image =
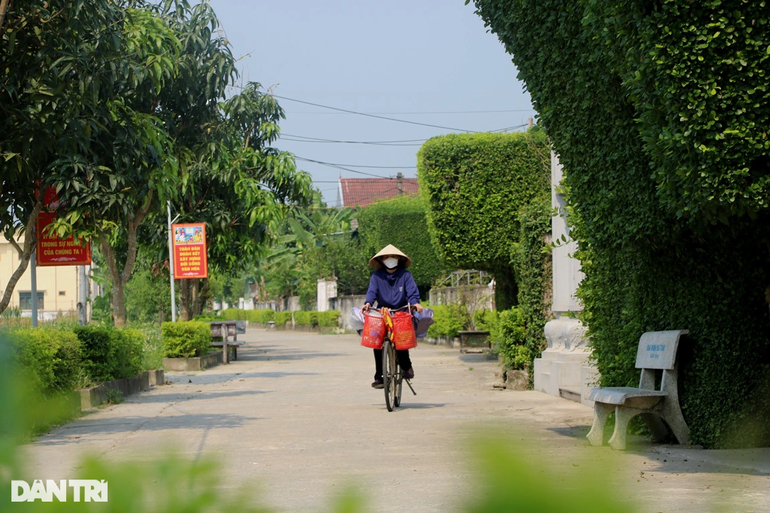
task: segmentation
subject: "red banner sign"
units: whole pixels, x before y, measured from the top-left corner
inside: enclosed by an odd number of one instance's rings
[[[37,224],[38,244],[36,253],[37,257],[36,262],[38,266],[91,265],[91,253],[90,242],[83,243],[79,238],[76,242],[72,236],[62,239],[55,235],[49,236],[45,228],[52,223],[56,216],[55,212],[49,212],[43,211],[39,213]]]
[[[205,224],[172,224],[173,240],[174,268],[175,279],[195,279],[208,278],[206,238]]]

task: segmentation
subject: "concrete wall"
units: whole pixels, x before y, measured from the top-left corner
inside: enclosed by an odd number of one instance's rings
[[[298,296],[293,296],[282,300],[259,302],[254,302],[254,309],[259,310],[266,310],[268,309],[276,311],[297,311],[301,310],[300,302]]]
[[[350,320],[350,309],[357,306],[360,307],[365,303],[366,295],[352,295],[350,296],[342,296],[329,299],[329,309],[340,311],[341,327],[347,331],[353,331]]]
[[[470,306],[473,305],[473,310],[488,309],[494,309],[494,289],[486,285],[471,285],[467,286],[431,288],[429,292],[429,300],[431,305],[442,305],[463,303]]]

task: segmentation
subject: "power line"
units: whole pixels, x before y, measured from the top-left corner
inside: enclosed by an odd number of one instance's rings
[[[372,114],[360,112],[334,107],[314,103],[290,98],[278,95],[273,95],[277,98],[322,108],[358,115],[391,121],[429,127],[455,131],[475,133],[475,131],[449,127],[438,125],[429,124],[393,118]]]
[[[309,143],[340,144],[358,144],[367,145],[401,147],[416,146],[420,146],[428,139],[415,140],[420,142],[408,143],[402,143],[395,141],[364,141],[342,140],[338,140],[315,138],[300,136],[292,136],[288,134],[282,134],[280,139],[286,141]]]
[[[512,109],[510,110],[490,110],[468,111],[424,111],[402,112],[372,112],[368,114],[389,115],[430,115],[437,114],[435,115],[454,114],[489,114],[504,113],[527,112],[532,112],[534,109]],[[315,111],[293,111],[292,114],[336,114],[334,113],[327,113]]]
[[[362,168],[386,169],[416,169],[416,166],[389,166],[367,165],[343,164],[333,164],[339,166]]]
[[[290,134],[281,134],[280,139],[287,141],[308,143],[341,144],[355,144],[370,145],[393,146],[420,146],[429,139],[389,140],[391,141],[367,141],[345,140],[330,139]],[[491,133],[500,133],[528,126],[528,124],[517,125],[489,131]]]
[[[375,177],[380,178],[389,178],[391,177],[368,173],[348,168],[348,167],[326,162],[300,157],[295,155],[295,159],[299,160],[318,164],[347,171],[354,173]]]

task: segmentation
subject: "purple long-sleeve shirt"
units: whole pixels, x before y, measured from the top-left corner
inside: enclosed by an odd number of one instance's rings
[[[369,287],[366,296],[366,302],[373,306],[376,299],[378,307],[396,308],[400,308],[409,304],[416,304],[420,302],[419,291],[413,277],[409,271],[399,268],[392,274],[383,269],[378,270],[373,273],[371,277]]]

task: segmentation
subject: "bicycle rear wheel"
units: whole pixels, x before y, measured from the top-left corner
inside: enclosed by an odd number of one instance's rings
[[[390,340],[386,339],[383,346],[382,361],[382,372],[384,384],[384,390],[386,406],[388,411],[392,411],[397,406],[396,397],[397,388],[396,375],[398,367],[396,357],[395,348]]]

